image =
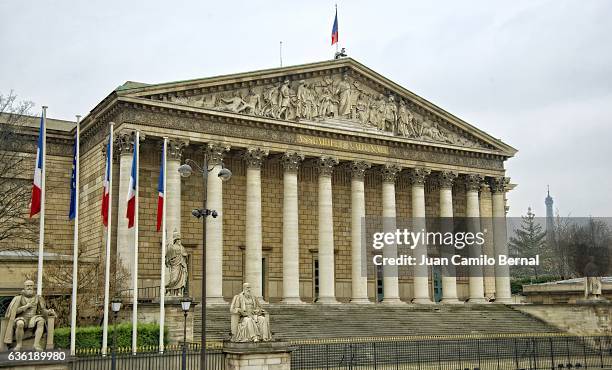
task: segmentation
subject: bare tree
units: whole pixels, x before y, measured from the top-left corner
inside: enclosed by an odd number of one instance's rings
[[[78,326],[97,324],[102,321],[103,312],[104,284],[99,284],[102,277],[103,264],[88,262],[80,254],[77,287],[77,322]],[[48,263],[43,278],[44,286],[47,286],[48,306],[54,309],[58,318],[57,326],[70,326],[70,318],[71,296],[73,279],[72,262],[60,262],[58,263]],[[125,292],[130,278],[128,271],[112,257],[110,262],[111,266],[111,277],[109,293],[110,297],[118,296]]]
[[[27,140],[23,134],[24,126],[28,119],[33,103],[29,101],[20,101],[12,90],[8,95],[0,94],[0,251],[28,250],[28,245],[33,245],[27,242],[37,240],[37,223],[30,220],[27,211],[30,200],[31,184],[31,174],[26,174],[27,164],[30,157],[17,148],[23,148]]]

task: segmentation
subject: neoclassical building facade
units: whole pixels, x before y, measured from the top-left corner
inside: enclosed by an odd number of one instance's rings
[[[451,275],[430,267],[400,268],[400,273],[390,277],[375,269],[363,275],[362,217],[432,218],[437,217],[482,217],[483,223],[506,216],[506,192],[510,187],[503,164],[516,150],[380,75],[351,58],[194,80],[150,85],[129,81],[112,92],[86,115],[81,124],[81,249],[86,256],[97,256],[103,264],[105,231],[100,218],[100,208],[106,144],[111,121],[115,127],[112,245],[118,261],[131,273],[134,231],[128,228],[125,216],[133,147],[133,131],[140,131],[140,212],[138,281],[141,288],[159,286],[161,233],[156,232],[157,181],[163,137],[169,138],[167,170],[167,234],[179,231],[188,255],[189,293],[197,298],[204,280],[208,303],[227,302],[247,281],[265,301],[293,303],[377,302],[452,303],[466,300],[479,303],[492,299],[502,303],[511,301],[508,267],[486,267],[484,273],[472,274],[468,270]],[[216,210],[219,217],[206,219],[206,260],[202,260],[202,220],[192,216],[191,210],[202,206],[204,186],[202,176],[181,177],[177,168],[188,159],[201,164],[206,157],[211,170],[206,182],[208,208]],[[479,225],[490,230],[483,253],[492,255],[507,253],[505,228],[497,225]],[[231,179],[223,183],[216,175],[223,165],[234,173]],[[434,247],[420,253],[439,254]],[[206,262],[206,277],[200,272]]]

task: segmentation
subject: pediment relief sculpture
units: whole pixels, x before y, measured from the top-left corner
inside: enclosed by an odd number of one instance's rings
[[[408,101],[396,95],[386,95],[362,83],[347,73],[292,81],[286,79],[279,83],[271,85],[254,86],[226,91],[212,92],[190,96],[168,96],[167,100],[172,103],[229,112],[292,121],[313,121],[330,123],[339,122],[352,123],[359,126],[417,140],[443,143],[467,147],[484,147],[480,144],[450,129],[451,125],[416,112]]]

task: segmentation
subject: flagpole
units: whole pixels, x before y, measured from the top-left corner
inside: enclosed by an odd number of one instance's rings
[[[137,354],[137,315],[138,293],[138,241],[139,219],[138,215],[139,203],[139,189],[139,147],[140,133],[137,129],[135,137],[134,147],[136,159],[135,184],[134,226],[134,254],[133,277],[133,301],[132,324],[132,350],[133,354]]]
[[[108,317],[110,286],[110,267],[112,223],[112,179],[113,173],[112,169],[113,157],[113,143],[114,137],[113,135],[114,123],[110,121],[110,144],[107,153],[109,160],[108,192],[107,219],[108,217],[106,237],[105,276],[104,299],[103,337],[102,348],[102,353],[105,357],[107,353],[108,341]]]
[[[337,54],[339,50],[339,36],[338,39],[336,43],[335,42],[336,52]],[[335,9],[336,11],[335,18],[337,21],[337,4],[335,4]]]
[[[166,204],[167,194],[166,192],[167,188],[166,184],[167,144],[168,138],[164,136],[163,147],[163,185],[162,221],[161,227],[162,231],[161,248],[161,268],[160,291],[160,315],[159,324],[160,328],[159,337],[159,351],[164,352],[164,335],[165,313],[165,270],[166,248],[167,231],[166,230]]]
[[[75,181],[74,228],[73,251],[72,291],[71,314],[71,336],[70,351],[72,356],[75,356],[76,352],[76,322],[77,316],[76,312],[77,308],[77,293],[78,271],[78,252],[79,248],[78,244],[79,228],[79,179],[80,157],[80,121],[81,115],[76,115],[76,132],[75,155]]]
[[[45,214],[45,198],[46,194],[45,187],[46,159],[46,114],[47,106],[42,106],[43,127],[42,134],[42,144],[41,153],[42,159],[41,182],[41,197],[39,233],[38,263],[37,272],[37,295],[42,297],[43,271],[44,238]]]

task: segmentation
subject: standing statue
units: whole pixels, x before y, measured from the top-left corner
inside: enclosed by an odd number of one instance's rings
[[[403,136],[412,137],[416,136],[416,130],[414,126],[414,117],[410,111],[407,108],[404,100],[400,100],[399,104],[398,117],[398,133]]]
[[[286,79],[279,89],[279,105],[278,103],[279,109],[278,118],[285,119],[289,119],[290,111],[290,105],[292,92],[290,86],[290,81]]]
[[[262,104],[260,95],[254,92],[253,88],[249,88],[246,97],[244,98],[245,106],[245,114],[260,115],[261,106]]]
[[[589,256],[589,262],[585,266],[584,270],[585,280],[585,299],[598,300],[602,293],[602,283],[597,264],[595,262],[595,256]]]
[[[250,284],[246,282],[243,286],[243,291],[234,297],[230,306],[231,320],[231,342],[250,342],[269,341],[272,339],[269,322],[269,318],[266,312],[263,310],[257,297],[252,294]]]
[[[384,117],[385,123],[385,130],[390,132],[394,132],[397,119],[397,108],[394,97],[391,94],[388,98],[388,101],[385,107]]]
[[[328,78],[324,78],[322,83],[319,85],[322,89],[319,95],[319,107],[318,116],[322,118],[333,117],[334,115],[335,109],[338,103],[334,96],[333,89],[333,81]]]
[[[183,296],[187,285],[188,274],[187,265],[187,254],[181,242],[180,235],[176,229],[173,234],[172,242],[168,244],[166,251],[165,266],[169,269],[168,280],[166,287],[166,293],[170,296]]]
[[[348,78],[348,74],[343,74],[341,81],[337,84],[337,89],[339,97],[338,116],[350,118],[351,114],[351,105],[352,101],[351,96],[351,85]]]
[[[263,98],[264,104],[261,113],[264,117],[278,118],[279,108],[278,102],[279,100],[279,87],[275,86],[272,86],[263,91]]]
[[[34,289],[35,283],[29,279],[24,282],[24,288],[21,293],[13,298],[6,311],[2,329],[3,335],[3,345],[9,345],[15,343],[14,351],[18,351],[22,350],[23,342],[24,337],[28,331],[34,331],[34,338],[33,349],[37,351],[43,351],[41,344],[41,339],[46,329],[47,333],[47,342],[48,346],[53,343],[53,319],[56,313],[51,309],[47,309],[43,297],[35,295]]]

